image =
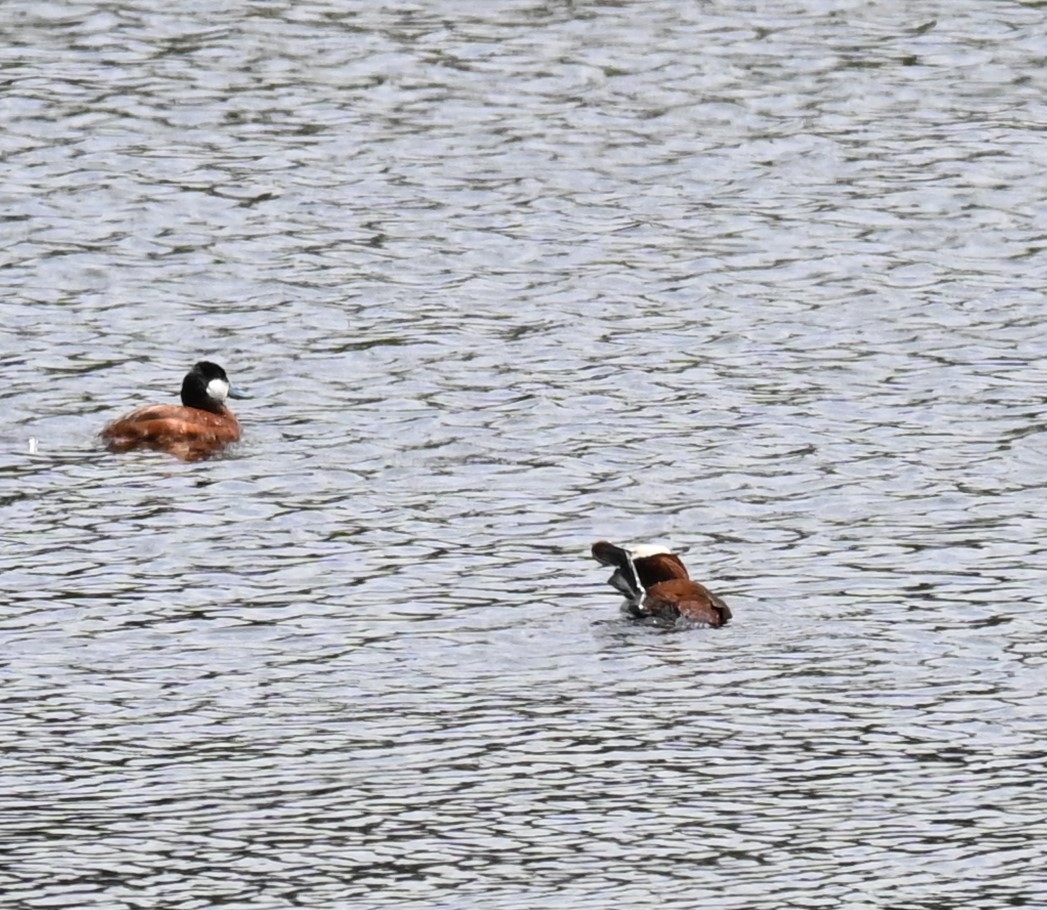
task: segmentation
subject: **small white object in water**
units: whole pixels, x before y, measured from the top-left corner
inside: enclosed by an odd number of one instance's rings
[[[38,441],[36,437],[30,436],[28,442],[28,450],[30,455],[34,455],[37,454],[38,448]]]

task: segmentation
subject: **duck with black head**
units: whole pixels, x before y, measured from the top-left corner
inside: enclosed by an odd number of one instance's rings
[[[680,621],[716,627],[725,625],[732,617],[731,610],[723,600],[702,585],[690,579],[689,574],[681,559],[667,548],[659,545],[638,546],[630,550],[605,541],[598,541],[592,545],[592,555],[601,564],[616,569],[607,582],[626,598],[626,607],[631,615],[637,618],[652,618],[663,623],[674,624]]]
[[[181,405],[148,405],[137,409],[108,424],[100,433],[110,451],[118,453],[143,448],[166,452],[185,461],[195,461],[214,454],[240,439],[240,426],[234,412],[225,404],[226,398],[246,398],[245,394],[233,389],[223,367],[208,361],[202,361],[195,364],[182,381]]]

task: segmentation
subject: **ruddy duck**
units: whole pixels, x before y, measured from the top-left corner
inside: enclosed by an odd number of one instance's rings
[[[108,424],[100,433],[110,451],[123,452],[138,448],[148,448],[166,452],[186,461],[194,461],[215,453],[240,438],[240,426],[234,414],[224,403],[227,397],[240,398],[248,397],[233,389],[223,368],[211,362],[202,361],[195,364],[183,380],[181,391],[182,405],[152,405],[141,407]]]
[[[630,614],[638,618],[654,618],[662,622],[675,623],[679,618],[719,628],[731,619],[732,613],[724,601],[701,585],[691,580],[687,570],[678,556],[661,546],[643,546],[628,550],[603,540],[592,544],[592,555],[601,564],[616,569],[607,582],[625,596]]]

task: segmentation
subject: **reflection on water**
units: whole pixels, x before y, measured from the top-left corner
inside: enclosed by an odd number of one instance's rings
[[[914,907],[1038,905],[1047,895],[1036,869],[1045,831],[1041,794],[1044,628],[1036,607],[1044,564],[1040,250],[1045,229],[1040,16],[1033,7],[961,3],[919,15],[894,3],[843,13],[829,4],[750,12],[713,4],[456,4],[352,10],[320,1],[245,11],[14,1],[4,21],[6,216],[3,379],[0,719],[4,906],[470,907]],[[173,401],[186,367],[211,355],[256,394],[238,408],[245,440],[222,458],[187,466],[156,454],[107,456],[94,436],[107,420],[142,401]],[[672,633],[628,623],[587,550],[594,539],[669,540],[736,612],[726,629]]]

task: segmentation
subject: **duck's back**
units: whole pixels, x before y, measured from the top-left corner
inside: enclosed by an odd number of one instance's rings
[[[714,627],[720,627],[732,618],[731,610],[723,600],[699,583],[683,579],[675,579],[657,584],[648,590],[642,606],[647,612],[662,619],[673,621],[681,617],[691,622],[700,623]]]
[[[187,460],[191,460],[210,453],[222,446],[240,440],[240,427],[234,414],[224,407],[221,414],[185,406],[169,405],[152,405],[139,408],[107,425],[100,434],[112,451],[123,452],[139,447],[157,448]]]

